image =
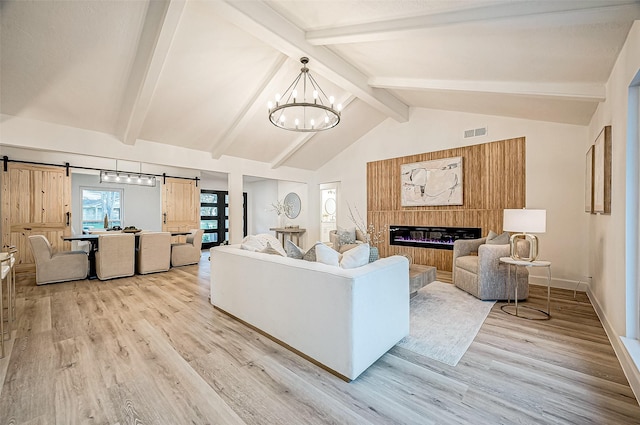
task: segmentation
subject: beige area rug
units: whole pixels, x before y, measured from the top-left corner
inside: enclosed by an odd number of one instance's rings
[[[496,301],[482,301],[450,284],[435,281],[418,291],[417,295],[410,300],[410,335],[404,338],[397,345],[403,348],[452,366],[456,365],[469,347]]]

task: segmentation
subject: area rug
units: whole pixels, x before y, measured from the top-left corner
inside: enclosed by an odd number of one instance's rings
[[[417,292],[410,302],[410,335],[402,339],[397,345],[403,348],[454,367],[466,352],[489,313],[495,302],[491,301],[482,301],[450,284],[435,281]]]

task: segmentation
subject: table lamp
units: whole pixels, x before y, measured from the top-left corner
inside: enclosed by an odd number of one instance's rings
[[[536,236],[529,233],[545,233],[546,229],[546,210],[540,209],[505,209],[503,219],[503,231],[517,232],[510,237],[510,255],[514,260],[529,261],[535,261],[538,254],[538,240]],[[517,250],[517,242],[520,238],[530,241],[530,256],[524,258],[519,256]]]

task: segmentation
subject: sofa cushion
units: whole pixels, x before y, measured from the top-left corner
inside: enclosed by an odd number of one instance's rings
[[[322,243],[318,243],[314,246],[316,257],[316,261],[325,264],[338,267],[340,263],[341,254],[326,245]]]
[[[339,264],[343,269],[348,269],[360,267],[365,265],[369,263],[370,248],[369,244],[365,243],[366,244],[359,244],[354,248],[347,251],[343,253]]]
[[[474,255],[464,256],[456,258],[455,266],[475,274],[477,274],[478,270],[478,256]]]

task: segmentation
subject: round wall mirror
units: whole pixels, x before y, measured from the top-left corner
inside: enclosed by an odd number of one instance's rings
[[[324,208],[326,213],[330,215],[332,215],[336,213],[336,200],[332,198],[330,198],[325,201]]]
[[[290,192],[285,196],[284,200],[285,204],[287,204],[291,206],[290,210],[285,213],[289,219],[293,219],[297,217],[300,213],[301,209],[301,201],[298,195],[294,192]]]

